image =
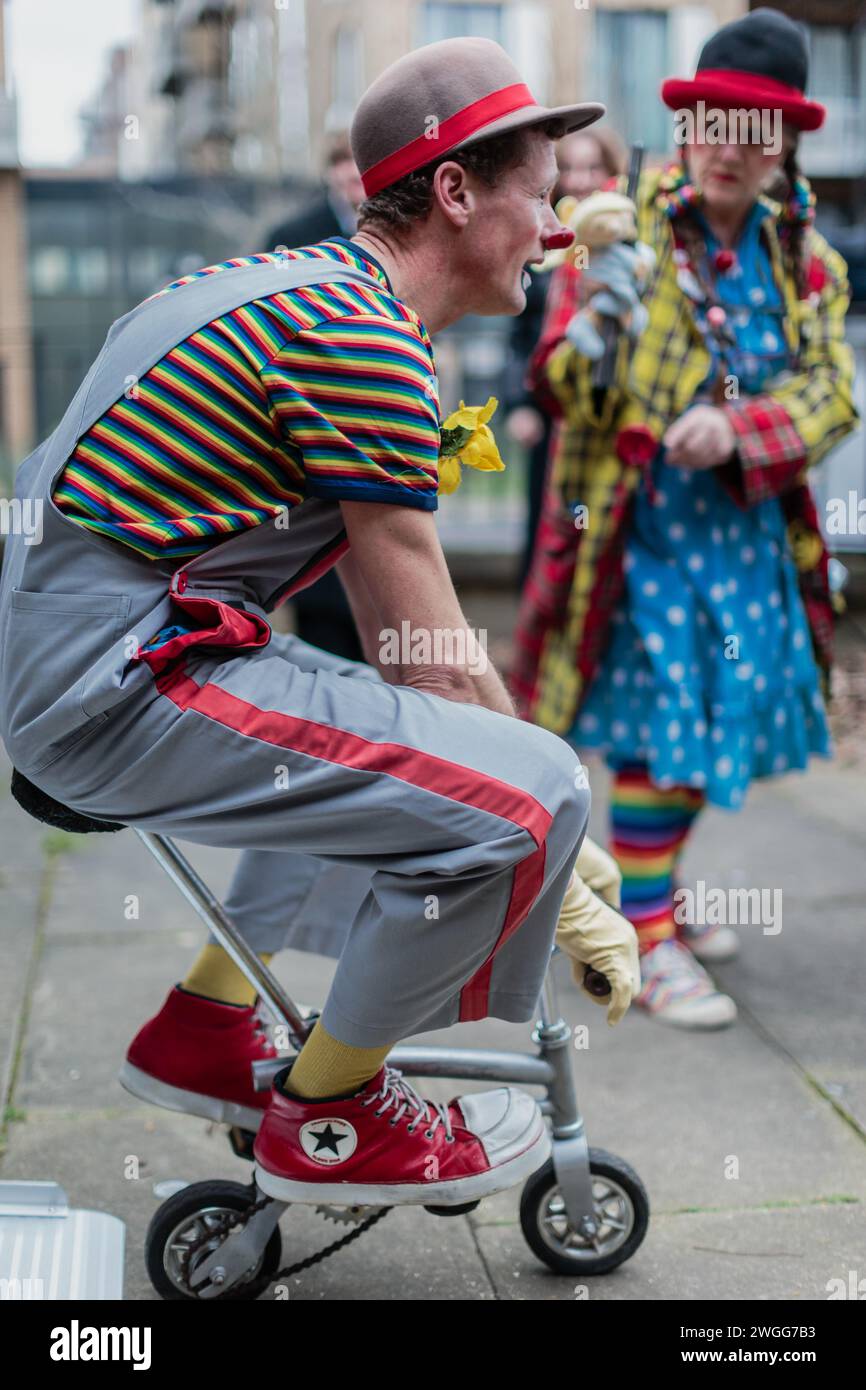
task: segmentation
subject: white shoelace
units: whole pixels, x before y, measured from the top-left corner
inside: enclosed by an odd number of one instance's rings
[[[428,1138],[433,1137],[440,1123],[444,1125],[447,1143],[455,1142],[451,1127],[450,1116],[446,1105],[438,1102],[426,1102],[404,1078],[399,1070],[386,1066],[381,1089],[360,1102],[366,1106],[380,1099],[383,1103],[373,1112],[378,1116],[383,1114],[393,1105],[399,1107],[389,1122],[395,1126],[407,1110],[412,1109],[413,1117],[406,1130],[413,1135],[422,1118],[429,1124],[425,1133]],[[437,1116],[431,1121],[430,1107],[432,1103]]]

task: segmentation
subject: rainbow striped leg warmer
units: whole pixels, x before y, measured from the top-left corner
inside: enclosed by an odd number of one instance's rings
[[[610,805],[610,851],[616,860],[623,877],[621,894],[622,910],[636,928],[642,952],[662,940],[682,934],[674,918],[675,869],[693,821],[705,802],[704,791],[683,786],[661,789],[650,782],[645,763],[629,763],[614,771]]]

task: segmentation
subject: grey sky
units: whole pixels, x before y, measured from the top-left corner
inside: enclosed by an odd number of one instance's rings
[[[80,152],[81,136],[78,113],[97,87],[105,70],[108,52],[112,46],[129,38],[134,31],[139,0],[7,0],[5,6],[8,72],[18,98],[20,158],[25,165],[45,164],[59,166],[70,163]]]

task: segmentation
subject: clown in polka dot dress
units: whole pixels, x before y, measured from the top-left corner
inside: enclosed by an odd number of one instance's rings
[[[669,466],[662,446],[651,466],[652,487],[641,482],[624,551],[625,590],[612,622],[612,637],[569,736],[577,745],[599,749],[613,769],[641,762],[657,787],[684,786],[701,790],[707,801],[732,810],[742,805],[750,780],[807,767],[809,755],[831,756],[831,742],[794,561],[786,544],[784,512],[775,496],[742,511],[709,470]],[[759,234],[761,209],[756,206],[744,229],[732,273],[718,277],[717,292],[737,341],[728,361],[742,392],[758,392],[784,364],[784,338],[780,324],[782,305]],[[714,250],[714,237],[704,222],[708,253]],[[718,371],[715,359],[705,388]]]

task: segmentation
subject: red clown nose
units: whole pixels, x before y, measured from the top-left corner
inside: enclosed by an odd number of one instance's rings
[[[574,232],[570,229],[563,226],[560,230],[543,239],[543,244],[545,251],[565,249],[571,245],[575,238]]]

